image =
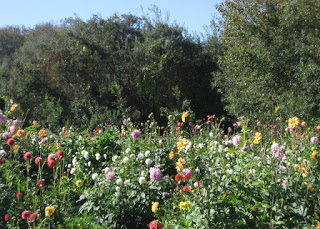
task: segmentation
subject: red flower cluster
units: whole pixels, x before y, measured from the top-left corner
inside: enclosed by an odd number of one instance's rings
[[[182,180],[187,181],[187,178],[181,174],[176,174],[175,179],[177,181],[181,181]],[[190,178],[189,177],[189,179],[190,179]]]

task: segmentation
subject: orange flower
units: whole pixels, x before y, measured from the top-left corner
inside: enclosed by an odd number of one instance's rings
[[[305,173],[303,174],[307,176],[309,173],[309,172],[305,167],[303,163],[298,167],[297,171],[303,173]]]
[[[19,104],[12,104],[11,109],[10,107],[10,111],[14,111],[18,105]]]
[[[317,154],[317,151],[315,149],[312,153],[312,154],[311,158],[315,158]]]
[[[186,148],[185,147],[189,144],[189,141],[185,138],[180,138],[178,142],[177,141],[177,146],[178,150],[182,150]]]
[[[289,127],[291,129],[295,128],[295,127],[299,126],[300,122],[299,118],[297,117],[292,117],[294,118],[289,118],[288,128]]]
[[[177,163],[176,161],[176,168],[178,171],[182,171],[184,167],[183,165],[187,162],[182,158],[180,158],[179,158]]]
[[[259,142],[262,138],[262,136],[260,132],[256,132],[255,135],[253,143],[255,144],[259,144]]]
[[[57,149],[60,149],[61,145],[60,143],[57,143],[55,144]]]
[[[24,136],[25,132],[24,130],[20,129],[19,129],[16,134],[17,136],[22,137]]]
[[[277,111],[281,108],[278,106],[276,108],[275,106],[275,111]]]
[[[175,155],[174,152],[170,152],[169,155],[170,160],[174,158]]]
[[[20,146],[18,145],[14,145],[13,148],[14,152],[18,152],[20,148]]]
[[[35,127],[38,127],[39,126],[38,122],[34,120],[33,122],[32,122]]]
[[[320,227],[320,222],[318,220],[317,225],[317,229],[319,229]]]
[[[46,130],[43,129],[39,131],[39,136],[44,137],[46,137]]]

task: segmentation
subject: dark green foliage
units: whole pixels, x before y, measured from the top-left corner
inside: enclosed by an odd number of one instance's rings
[[[319,53],[320,33],[320,2],[316,0],[299,0],[295,1],[275,0],[227,0],[218,8],[223,18],[220,37],[224,47],[224,54],[220,57],[221,74],[215,74],[215,86],[220,87],[229,112],[235,115],[245,115],[254,118],[270,117],[276,106],[280,106],[280,112],[284,115],[297,115],[304,118],[319,116],[319,105],[320,99],[319,95],[320,71]]]
[[[189,35],[185,29],[177,25],[171,25],[158,19],[154,22],[148,19],[130,15],[115,16],[105,19],[95,16],[85,22],[79,19],[68,19],[61,25],[42,24],[25,32],[23,46],[14,50],[13,67],[7,71],[9,78],[1,74],[1,89],[4,95],[19,103],[26,116],[26,120],[37,120],[50,126],[71,125],[94,128],[100,123],[117,123],[124,117],[129,117],[138,122],[146,119],[149,114],[153,112],[158,121],[166,123],[160,119],[161,109],[166,108],[171,111],[180,110],[185,100],[190,101],[190,107],[194,112],[197,118],[202,118],[208,114],[222,114],[222,109],[219,97],[210,88],[212,72],[217,70],[217,66],[214,60],[215,56],[208,50],[209,45]]]

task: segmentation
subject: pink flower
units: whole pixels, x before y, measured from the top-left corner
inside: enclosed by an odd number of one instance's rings
[[[288,185],[289,181],[289,178],[284,178],[283,181],[283,185]]]
[[[7,143],[9,146],[13,146],[15,144],[15,140],[13,138],[9,138],[7,141]]]
[[[32,212],[25,210],[24,212],[23,210],[21,217],[23,218],[21,219],[26,219],[26,221],[29,217],[31,213]]]
[[[17,198],[20,198],[21,194],[21,192],[18,192],[16,195]]]
[[[37,157],[35,160],[35,164],[38,165],[42,165],[43,163],[43,159],[41,157]]]
[[[95,132],[95,134],[98,134],[99,133],[99,129],[96,129]]]
[[[30,160],[32,158],[32,154],[30,152],[26,152],[24,155],[24,159],[26,162]]]
[[[55,160],[57,156],[58,155],[51,153],[53,154],[49,154],[48,157],[48,161],[53,160]]]
[[[115,172],[114,171],[110,171],[111,172],[108,172],[107,177],[111,182],[113,180],[115,176]]]
[[[136,129],[132,131],[131,134],[132,138],[134,139],[138,139],[140,137],[141,133],[139,130]]]
[[[242,138],[241,136],[237,135],[236,135],[232,138],[232,142],[235,147],[237,147],[240,142],[241,142]]]
[[[6,214],[4,218],[4,219],[6,222],[9,221],[10,217],[9,218],[9,214]]]
[[[13,135],[9,132],[5,132],[2,134],[2,138],[5,139],[9,138]]]
[[[157,181],[161,179],[162,175],[162,173],[160,169],[156,168],[150,168],[149,172],[150,174],[150,180],[155,181]]]
[[[49,160],[47,164],[49,168],[53,168],[55,165],[56,161],[54,160]]]
[[[63,157],[64,159],[64,155],[63,151],[58,151],[56,154],[58,158],[62,159]]]
[[[11,134],[15,134],[17,131],[18,130],[16,126],[13,125],[12,124],[9,128]]]
[[[1,164],[4,164],[6,162],[6,158],[2,158],[1,160]]]
[[[152,220],[154,221],[150,222],[149,227],[149,229],[163,229],[164,226],[163,225],[159,220]]]
[[[0,123],[6,123],[7,119],[7,118],[4,114],[0,114]]]
[[[311,141],[312,144],[317,144],[319,141],[318,137],[311,137],[310,141]]]
[[[35,222],[38,218],[38,214],[36,213],[32,213],[29,218],[29,221],[33,221],[34,220]]]

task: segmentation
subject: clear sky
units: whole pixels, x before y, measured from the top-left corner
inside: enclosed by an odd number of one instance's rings
[[[190,33],[196,32],[199,33],[205,33],[204,26],[210,26],[210,20],[220,17],[215,7],[217,4],[223,2],[223,0],[142,0],[0,0],[0,28],[9,25],[32,27],[37,24],[48,22],[59,24],[61,20],[76,16],[84,20],[88,20],[95,14],[107,19],[115,13],[121,14],[130,13],[139,16],[147,12],[152,5],[156,5],[165,16],[166,11],[170,16],[170,22],[175,22],[187,28]]]

